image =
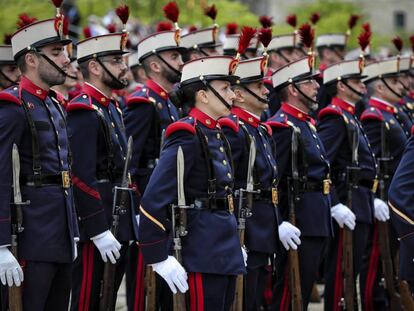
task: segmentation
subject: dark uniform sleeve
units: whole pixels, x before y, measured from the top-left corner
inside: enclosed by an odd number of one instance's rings
[[[20,138],[23,134],[26,123],[22,108],[13,103],[4,102],[0,102],[0,170],[1,174],[0,183],[0,246],[11,244],[11,216],[10,211],[13,198],[12,183],[12,151],[13,143],[16,143],[19,147]]]
[[[131,103],[128,100],[128,106],[124,114],[124,120],[126,133],[127,137],[132,136],[133,140],[133,144],[131,166],[131,172],[132,176],[136,176],[139,162],[145,145],[147,142],[148,136],[154,123],[154,119],[156,111],[152,103],[146,102],[137,102]]]
[[[243,136],[244,133],[241,129],[237,132],[232,129],[228,127],[222,127],[222,130],[229,143],[231,149],[232,159],[234,166],[234,171],[236,172],[240,163],[242,156],[243,152],[247,152],[246,148],[246,143],[244,135]]]
[[[99,191],[96,174],[97,156],[97,149],[98,135],[100,126],[96,112],[88,110],[76,110],[68,114],[68,124],[69,140],[71,145],[73,157],[72,176],[74,191],[75,203],[80,222],[86,233],[88,238],[93,237],[109,229],[109,225],[106,217],[104,208]]]
[[[381,153],[381,133],[382,121],[378,120],[363,120],[362,123],[363,128],[368,138],[372,150],[376,157],[379,157]]]
[[[318,125],[318,133],[320,138],[323,143],[326,153],[330,163],[334,163],[338,152],[343,142],[347,137],[346,129],[343,118],[341,116],[333,115],[324,117],[322,121]],[[340,203],[334,184],[331,188],[332,206]]]
[[[140,211],[139,242],[146,264],[150,264],[160,262],[166,259],[169,253],[169,237],[171,233],[171,226],[169,218],[169,207],[171,203],[176,203],[177,197],[177,150],[180,145],[183,150],[185,167],[184,180],[184,187],[186,187],[185,183],[189,180],[189,175],[195,160],[197,138],[194,134],[184,130],[181,130],[174,133],[167,139],[158,163],[152,174],[148,185],[141,201]]]
[[[273,127],[273,134],[272,134],[275,145],[275,154],[276,162],[278,166],[279,179],[285,178],[287,174],[291,171],[291,146],[292,132],[291,128],[282,128],[274,129]]]

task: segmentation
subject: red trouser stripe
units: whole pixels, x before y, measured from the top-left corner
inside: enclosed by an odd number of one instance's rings
[[[189,280],[188,278],[189,284],[190,302],[190,311],[196,311],[196,298],[195,280],[194,273],[189,273]]]
[[[337,258],[335,276],[334,288],[333,311],[337,311],[341,310],[340,306],[340,302],[343,295],[343,282],[342,267],[343,245],[343,229],[339,229],[339,236],[338,243]]]
[[[133,310],[136,311],[143,311],[144,309],[144,267],[142,254],[140,249],[137,245],[138,251],[137,269],[136,276],[135,298]]]
[[[200,273],[190,273],[189,277],[190,289],[190,311],[204,311],[204,296],[202,280],[202,274]]]
[[[372,243],[372,247],[370,256],[369,265],[366,282],[365,286],[364,301],[366,311],[374,311],[373,300],[373,288],[374,284],[377,274],[379,260],[379,256],[378,227],[375,223]]]
[[[93,269],[93,247],[92,243],[85,243],[83,247],[82,256],[82,279],[80,295],[79,304],[79,311],[89,311],[89,309],[91,290],[92,277]]]
[[[288,311],[290,306],[290,298],[289,279],[289,262],[288,264],[285,273],[285,275],[283,291],[282,297],[280,305],[280,311]]]

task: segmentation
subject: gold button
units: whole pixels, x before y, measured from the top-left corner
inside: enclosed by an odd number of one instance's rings
[[[227,165],[227,162],[228,161],[224,160],[222,161],[224,165]]]
[[[42,90],[38,89],[36,90],[36,94],[41,95],[42,94]]]
[[[61,149],[60,145],[58,145],[58,149],[60,152]]]
[[[298,113],[298,117],[301,118],[303,117],[303,114],[302,113]]]
[[[230,178],[233,176],[229,173],[227,173],[227,177]]]
[[[115,125],[112,121],[111,124],[114,129],[115,127]]]
[[[171,116],[171,118],[174,122],[175,121],[175,117],[173,116]]]
[[[315,146],[319,149],[320,149],[320,146],[318,145]]]
[[[207,125],[211,125],[211,120],[210,119],[206,119],[206,121],[205,121]]]
[[[102,97],[101,100],[102,104],[103,103],[107,100],[106,99]]]
[[[224,147],[222,146],[220,146],[219,150],[223,153],[224,153]]]
[[[165,95],[167,94],[163,91],[159,94],[163,97],[167,96]]]
[[[64,163],[63,160],[60,160],[61,165],[65,164]]]
[[[220,141],[221,137],[219,133],[216,134],[217,139],[219,139]]]
[[[249,117],[248,120],[249,122],[253,122],[253,118],[251,117]]]
[[[224,189],[227,191],[229,188],[229,186],[227,184]]]

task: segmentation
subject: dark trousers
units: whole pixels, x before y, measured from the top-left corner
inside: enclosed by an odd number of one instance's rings
[[[329,243],[326,263],[325,278],[326,282],[325,285],[324,302],[325,300],[324,306],[326,311],[337,310],[341,310],[340,305],[341,298],[344,297],[343,287],[342,264],[342,235],[340,232],[339,227],[335,224],[334,231],[335,229],[335,235]],[[353,234],[353,251],[354,281],[361,271],[363,255],[367,247],[370,228],[371,225],[357,222]],[[355,298],[356,296],[356,287],[355,289]]]
[[[328,238],[324,237],[301,237],[301,244],[298,248],[300,277],[303,305],[303,309],[306,310],[308,306],[312,290],[313,285],[318,276],[319,267],[326,253]],[[291,309],[291,295],[289,285],[288,252],[281,246],[282,251],[276,257],[276,281],[273,292],[274,301],[270,309],[271,310],[275,310],[286,311]]]
[[[25,261],[23,265],[24,279],[22,290],[23,309],[26,311],[38,311],[67,310],[69,305],[70,294],[71,274],[72,264]],[[1,310],[8,310],[8,287],[1,286]]]
[[[127,305],[129,311],[144,311],[145,307],[145,296],[144,285],[145,267],[143,261],[142,253],[140,251],[139,247],[136,243],[132,243],[129,247],[127,256],[126,271],[125,269],[126,277]]]
[[[374,225],[370,228],[368,244],[365,250],[363,258],[360,278],[361,290],[361,299],[363,310],[368,311],[374,311],[389,310],[388,303],[387,293],[384,287],[383,278],[383,273],[379,245],[379,238],[377,225]],[[396,233],[390,223],[388,226],[389,235],[390,255],[393,260],[395,259],[399,244]],[[394,271],[394,276],[398,276],[395,270]]]
[[[233,303],[235,292],[235,286],[236,276],[223,275],[199,273],[188,273],[189,293],[189,310],[194,311],[229,311]]]
[[[244,303],[246,311],[255,310],[260,310],[263,303],[263,298],[265,287],[265,282],[266,276],[268,272],[266,268],[268,264],[269,254],[261,253],[253,251],[249,251],[248,255],[247,264],[247,275],[245,276],[244,291],[245,303]]]
[[[73,266],[72,288],[71,307],[71,311],[76,311],[99,310],[99,304],[102,280],[103,279],[104,263],[100,254],[100,253],[91,240],[90,242],[80,243],[79,246],[79,254]],[[120,251],[121,257],[117,260],[116,269],[114,299],[114,307],[115,305],[117,292],[121,283],[125,270],[126,254],[128,247],[128,243],[123,243]]]

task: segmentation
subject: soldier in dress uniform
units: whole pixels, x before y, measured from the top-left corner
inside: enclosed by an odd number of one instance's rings
[[[13,57],[13,53],[11,44],[9,45],[0,45],[0,90],[6,89],[14,85],[18,84],[20,76],[20,72],[17,66],[16,62]]]
[[[332,191],[332,216],[338,224],[334,226],[335,237],[331,240],[327,256],[325,280],[325,310],[339,310],[344,296],[342,263],[343,233],[341,229],[346,225],[353,233],[353,255],[354,279],[356,280],[360,269],[364,252],[368,245],[368,237],[373,220],[373,215],[382,220],[379,208],[385,203],[374,197],[375,187],[377,183],[377,164],[369,142],[360,122],[355,115],[356,104],[364,94],[365,87],[361,80],[365,76],[361,75],[363,59],[351,61],[344,61],[327,67],[324,72],[324,83],[329,94],[332,98],[332,103],[319,112],[318,133],[322,141],[331,165]],[[349,167],[360,167],[357,186],[348,185]],[[353,187],[352,192],[352,206],[348,206],[348,193],[349,187]],[[357,161],[353,164],[352,155],[357,149]],[[357,140],[353,140],[354,134]]]
[[[232,56],[236,56],[240,37],[240,34],[236,33],[232,34],[230,34],[226,35],[223,45],[223,54],[225,55]],[[242,57],[244,59],[254,58],[258,56],[258,51],[261,47],[260,39],[256,36],[251,40],[248,47],[243,54]],[[236,27],[237,28],[237,24],[234,24]]]
[[[408,282],[411,290],[411,294],[414,295],[414,271],[413,267],[414,259],[414,224],[413,203],[412,201],[414,197],[412,192],[414,188],[412,175],[414,166],[414,137],[412,136],[408,141],[403,155],[392,180],[389,188],[388,199],[388,203],[391,209],[391,218],[393,226],[397,232],[399,243],[399,278]]]
[[[152,175],[142,199],[140,208],[141,216],[139,234],[139,240],[145,262],[152,265],[153,269],[166,280],[173,292],[184,292],[189,288],[189,305],[191,310],[229,310],[233,301],[236,276],[245,272],[243,254],[237,232],[237,223],[234,215],[233,194],[234,173],[229,145],[218,124],[218,119],[229,114],[234,96],[231,85],[237,77],[231,75],[238,61],[228,55],[202,58],[184,64],[180,86],[174,95],[174,102],[192,106],[189,116],[169,126],[166,132],[166,140],[159,162]],[[181,237],[182,263],[178,262],[171,254],[171,237],[177,238],[177,228],[172,227],[172,217],[180,215],[175,223],[184,226]],[[182,150],[183,158],[179,167],[177,156],[178,150]],[[179,246],[174,238],[174,251]],[[172,203],[176,206],[171,216]]]
[[[63,15],[59,13],[57,17],[24,25],[11,37],[13,56],[22,74],[20,84],[0,92],[0,134],[2,183],[0,197],[0,279],[3,285],[19,286],[23,283],[23,310],[67,310],[69,302],[72,263],[76,255],[76,242],[79,237],[70,181],[70,168],[71,158],[64,114],[54,92],[50,88],[65,81],[69,60],[64,52],[64,46],[70,42],[64,36],[61,26]],[[8,248],[12,242],[12,234],[17,236],[18,258],[14,257]],[[20,161],[16,155],[12,156],[13,149],[19,153]],[[20,189],[15,185],[20,183]]]
[[[303,308],[307,309],[313,285],[317,278],[319,266],[324,257],[329,237],[332,236],[331,208],[329,187],[330,183],[330,165],[322,143],[316,131],[315,122],[309,115],[310,111],[317,108],[316,97],[319,87],[315,79],[318,73],[313,71],[311,65],[314,60],[305,57],[297,61],[292,62],[282,67],[273,74],[272,78],[274,87],[279,93],[282,100],[281,108],[267,123],[272,129],[276,147],[275,157],[278,165],[281,196],[279,206],[283,221],[279,228],[279,237],[285,249],[276,259],[276,271],[278,272],[274,291],[275,309],[280,310],[288,310],[290,306],[289,273],[288,255],[287,251],[292,248],[294,250],[298,249],[300,278],[302,294]],[[288,203],[287,195],[293,195],[290,179],[294,176],[293,162],[297,165],[298,180],[298,189],[295,189],[299,197],[288,197],[295,201],[297,206],[294,211],[296,215],[296,228],[289,222],[293,221],[289,216],[292,212],[292,207]],[[299,143],[297,152],[291,152],[293,130],[297,133]],[[292,161],[297,157],[297,161]]]
[[[130,71],[131,76],[132,74],[131,81],[128,87],[128,91],[132,94],[132,93],[140,91],[142,87],[144,87],[145,84],[148,79],[148,78],[142,65],[138,61],[138,53],[136,52],[131,52],[128,56],[128,64]]]
[[[111,97],[113,90],[125,88],[127,67],[124,60],[126,38],[126,31],[88,38],[78,43],[78,62],[85,81],[80,95],[72,100],[67,107],[69,136],[73,154],[73,181],[75,192],[75,201],[78,214],[81,235],[79,256],[75,263],[73,271],[71,310],[98,310],[104,264],[108,262],[116,265],[114,298],[123,278],[129,242],[136,240],[137,224],[136,217],[138,206],[134,206],[131,199],[129,206],[125,206],[119,216],[118,232],[111,233],[114,210],[114,187],[121,184],[127,149],[127,142],[120,107]]]
[[[248,170],[253,177],[254,190],[252,206],[247,206],[251,211],[251,216],[246,218],[246,234],[245,243],[249,255],[247,265],[247,271],[245,287],[245,310],[260,310],[262,305],[266,272],[266,267],[277,251],[278,239],[277,180],[277,169],[272,148],[270,127],[260,122],[261,113],[267,108],[267,96],[268,92],[263,80],[266,68],[267,56],[259,57],[240,62],[235,73],[239,78],[233,88],[236,96],[232,110],[232,114],[227,118],[220,119],[219,123],[226,137],[229,141],[232,152],[235,175],[235,189],[242,189],[246,189]],[[249,161],[250,145],[253,140],[255,144],[256,156],[252,169],[249,168]],[[243,190],[239,190],[236,199],[240,201],[240,196],[246,195]]]
[[[397,110],[393,104],[400,100],[403,89],[399,79],[400,59],[397,57],[371,63],[365,67],[363,74],[367,76],[364,81],[367,87],[369,98],[369,107],[362,114],[360,119],[373,151],[377,159],[384,157],[385,152],[390,159],[387,163],[386,171],[384,171],[385,167],[380,167],[380,172],[384,179],[385,194],[387,192],[393,173],[396,170],[402,156],[407,139],[407,136],[397,117]],[[382,277],[382,268],[377,255],[379,250],[377,224],[371,228],[370,241],[370,246],[364,257],[360,280],[362,291],[363,304],[365,310],[376,310],[380,308],[384,308],[387,302],[385,296],[384,287],[380,285]],[[384,222],[389,220],[389,207],[383,202],[376,201],[375,208],[376,220]],[[398,242],[394,232],[390,225],[390,237],[391,255],[395,253],[398,246]],[[380,193],[378,189],[376,196],[379,197]],[[388,200],[385,196],[384,200]]]
[[[148,78],[144,86],[138,91],[131,94],[128,98],[124,118],[127,136],[132,136],[134,141],[131,168],[132,181],[140,195],[144,194],[146,186],[154,168],[158,161],[167,126],[180,118],[177,108],[170,102],[168,94],[176,83],[180,81],[182,62],[181,52],[186,50],[180,46],[180,28],[171,30],[157,32],[142,39],[138,44],[138,60],[142,65]],[[138,289],[143,290],[142,285],[135,283],[136,275],[142,280],[144,274],[142,257],[137,246],[133,244],[131,248],[127,274],[129,287],[130,306],[142,303],[136,300]],[[164,284],[157,282],[159,287],[157,293],[163,295]],[[160,298],[160,303],[170,298]]]

